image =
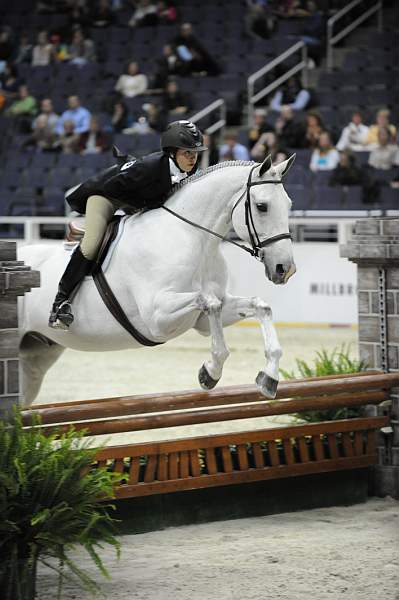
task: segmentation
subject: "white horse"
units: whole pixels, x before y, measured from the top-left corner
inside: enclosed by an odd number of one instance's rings
[[[256,297],[233,297],[226,292],[227,276],[226,264],[220,250],[221,239],[180,219],[160,208],[126,218],[123,234],[115,248],[106,272],[107,281],[132,324],[149,340],[162,343],[174,338],[193,328],[202,334],[211,336],[211,356],[200,369],[199,379],[204,390],[213,387],[221,377],[223,365],[229,354],[224,339],[222,328],[248,317],[259,319],[264,339],[266,362],[264,372],[259,373],[256,381],[262,393],[268,397],[275,397],[279,375],[279,360],[282,353],[272,321],[271,309],[264,300]],[[295,270],[288,227],[288,218],[291,202],[281,182],[296,156],[274,167],[269,156],[261,165],[242,161],[221,163],[183,181],[164,205],[187,219],[213,231],[223,237],[228,234],[232,226],[240,239],[247,242],[255,235],[262,243],[258,249],[259,258],[264,264],[267,277],[276,284],[285,283]],[[66,347],[86,351],[118,350],[140,346],[112,316],[100,297],[92,278],[85,279],[75,297],[73,304],[74,320],[68,331],[50,329],[47,324],[51,304],[55,295],[58,283],[71,254],[62,246],[56,247],[42,244],[22,247],[19,253],[22,260],[41,273],[41,287],[33,290],[22,300],[20,308],[20,358],[24,404],[29,406],[37,396],[44,376]],[[250,201],[252,224],[248,223],[245,199]],[[254,186],[248,187],[249,176]]]

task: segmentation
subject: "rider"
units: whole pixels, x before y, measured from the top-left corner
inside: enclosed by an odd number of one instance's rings
[[[100,245],[108,225],[117,209],[126,207],[130,210],[157,208],[165,202],[173,186],[196,171],[198,164],[198,153],[206,150],[201,131],[191,121],[181,120],[170,123],[161,136],[161,150],[137,159],[127,156],[122,163],[104,170],[66,193],[65,199],[75,211],[86,215],[85,233],[81,242],[74,252],[59,283],[58,291],[53,304],[49,320],[49,327],[67,329],[73,320],[71,305],[71,296],[86,275],[90,274]]]

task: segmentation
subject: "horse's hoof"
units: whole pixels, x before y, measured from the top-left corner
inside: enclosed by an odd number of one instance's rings
[[[278,380],[275,379],[269,376],[264,372],[260,371],[256,378],[256,383],[260,390],[263,395],[268,398],[273,399],[276,397],[277,390],[278,384]]]
[[[201,386],[204,390],[209,390],[215,387],[217,384],[219,380],[216,380],[211,377],[208,372],[204,364],[202,367],[200,368],[198,376],[199,382]]]

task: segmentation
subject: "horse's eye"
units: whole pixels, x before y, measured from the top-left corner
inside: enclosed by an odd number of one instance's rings
[[[256,206],[259,211],[264,213],[268,212],[268,205],[265,203],[257,203]]]

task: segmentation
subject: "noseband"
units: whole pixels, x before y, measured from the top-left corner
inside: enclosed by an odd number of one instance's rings
[[[246,189],[236,202],[231,212],[231,218],[235,210],[245,196],[245,221],[248,232],[251,248],[245,246],[229,239],[188,219],[168,208],[164,206],[161,207],[166,211],[183,221],[198,229],[202,230],[234,245],[249,253],[258,260],[261,260],[260,255],[260,251],[266,246],[283,239],[292,239],[292,235],[288,232],[283,233],[272,236],[261,241],[255,227],[250,198],[250,191],[253,186],[268,184],[280,184],[283,180],[268,180],[256,182],[252,181],[253,170],[260,165],[256,164],[251,168],[246,185]]]

